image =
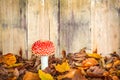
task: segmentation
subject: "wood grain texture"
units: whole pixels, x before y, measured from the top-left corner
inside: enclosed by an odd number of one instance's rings
[[[49,33],[49,40],[53,41],[55,45],[56,51],[55,52],[55,56],[58,57],[60,56],[59,48],[58,41],[58,33],[59,35],[58,30],[58,1],[54,0],[44,0],[46,1],[46,5],[47,13],[46,15],[48,19]]]
[[[120,0],[0,0],[0,51],[3,51],[4,54],[11,52],[15,54],[18,54],[21,49],[22,51],[24,59],[25,58],[31,58],[32,50],[31,52],[31,47],[34,42],[40,39],[45,39],[53,41],[56,47],[56,57],[61,57],[61,52],[64,48],[67,52],[67,53],[74,52],[78,52],[81,48],[86,47],[92,51],[92,52],[96,50],[97,48],[98,53],[102,53],[103,55],[107,55],[112,52],[115,51],[119,51],[120,49]]]
[[[45,25],[44,18],[45,15],[43,14],[45,13],[44,8],[44,2],[41,0],[28,0],[27,15],[28,30],[28,58],[30,58],[32,53],[31,48],[32,44],[36,41],[43,38],[45,39],[49,39],[49,29],[44,26]]]
[[[58,13],[57,5],[57,1],[53,0],[28,0],[28,13],[27,11],[28,18],[27,16],[28,20],[27,18],[28,24],[28,48],[29,58],[30,58],[32,53],[31,52],[31,47],[34,42],[41,39],[44,40],[49,40],[53,41],[56,47],[56,52],[55,52],[57,55],[58,51],[58,47],[57,43],[58,35],[57,28],[58,24],[57,19],[57,11]]]
[[[119,9],[117,5],[117,9],[115,6],[113,2],[111,1],[113,0],[106,1],[108,0],[93,0],[91,3],[91,29],[92,29],[91,31],[92,35],[91,33],[92,37],[92,49],[94,52],[97,48],[98,53],[100,53],[104,55],[107,55],[115,51],[118,51],[120,47],[120,23],[119,25],[120,21],[119,12],[118,13]],[[117,1],[119,0],[114,0]]]
[[[21,25],[20,20],[21,18],[20,13],[21,15],[20,10],[20,1],[18,0],[0,0],[0,8],[1,6],[0,11],[0,16],[1,14],[0,19],[0,23],[2,30],[1,32],[2,36],[1,35],[2,41],[2,48],[3,54],[9,53],[10,52],[15,54],[19,54],[20,49],[22,49],[23,53],[23,57],[26,57],[25,50],[25,44],[26,46],[25,39],[26,39],[25,36],[26,36],[25,31],[23,28],[20,28]]]
[[[3,52],[4,54],[9,52],[13,52],[13,27],[14,27],[20,23],[18,23],[19,21],[19,17],[15,17],[19,15],[19,13],[17,12],[19,9],[19,4],[18,6],[19,1],[17,1],[19,0],[15,1],[11,0],[13,1],[7,0],[1,0],[0,2],[1,6],[0,4],[1,8],[0,12],[1,18],[0,17],[1,21],[1,25],[3,29],[2,30],[2,44]],[[12,3],[12,7],[11,5]]]
[[[89,39],[90,34],[90,30],[89,26],[90,22],[90,0],[60,0],[60,52],[63,49],[67,50],[68,54],[70,52],[78,52],[81,48],[85,47],[90,48],[90,37]]]
[[[2,27],[0,25],[0,50],[2,53]]]

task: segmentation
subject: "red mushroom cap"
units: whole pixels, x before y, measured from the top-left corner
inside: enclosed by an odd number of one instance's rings
[[[47,41],[38,40],[38,42],[37,40],[34,44],[33,42],[32,49],[33,54],[40,56],[46,56],[54,54],[55,49],[54,44],[50,41],[49,40]]]

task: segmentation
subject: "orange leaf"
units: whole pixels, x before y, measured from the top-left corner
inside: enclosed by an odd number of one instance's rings
[[[3,56],[3,62],[8,65],[12,65],[16,63],[16,59],[15,55],[11,54],[13,53],[9,53]]]
[[[92,58],[87,58],[89,59],[84,60],[82,63],[83,68],[86,69],[92,66],[94,66],[98,64],[98,61],[96,59]]]
[[[40,80],[39,75],[37,73],[27,72],[26,72],[23,78],[23,80]]]
[[[6,79],[8,80],[17,80],[17,78],[15,77],[11,78]]]
[[[3,56],[1,56],[0,59],[0,63],[4,62],[3,61]]]

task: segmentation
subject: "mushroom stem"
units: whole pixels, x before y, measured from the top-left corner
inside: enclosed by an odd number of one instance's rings
[[[48,56],[41,56],[41,70],[44,70],[47,66],[48,68]]]

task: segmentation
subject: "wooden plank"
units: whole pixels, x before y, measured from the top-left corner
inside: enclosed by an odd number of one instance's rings
[[[0,24],[0,51],[2,51],[2,26]],[[0,5],[0,11],[2,7]],[[0,18],[0,23],[1,21],[1,20]],[[0,14],[0,16],[1,19],[1,16]],[[1,13],[1,10],[0,12]]]
[[[64,49],[67,50],[68,54],[70,52],[78,52],[81,48],[85,47],[90,48],[90,37],[89,39],[90,33],[90,27],[89,29],[90,21],[90,0],[60,0],[60,51]]]
[[[120,9],[116,9],[114,5],[113,4],[112,0],[109,1],[105,0],[92,0],[91,5],[91,27],[92,31],[91,29],[92,41],[92,49],[94,52],[97,48],[98,53],[100,53],[104,55],[108,55],[112,52],[114,51],[118,51],[118,50],[120,47],[120,24],[119,26],[120,20],[118,14],[118,10]]]
[[[59,47],[58,42],[58,33],[59,35],[58,30],[58,0],[45,0],[45,6],[47,11],[46,16],[48,18],[48,22],[47,22],[49,29],[49,40],[53,41],[55,45],[56,51],[55,50],[55,55],[56,57],[60,57]]]
[[[17,1],[13,1],[13,0],[12,1],[8,0],[1,0],[0,3],[1,8],[0,12],[1,18],[0,17],[1,21],[1,26],[3,27],[2,34],[2,43],[3,53],[13,52],[13,27],[17,25],[18,23],[17,17],[15,16],[18,16],[18,11],[17,13],[18,9],[17,10],[18,6],[18,4],[17,6],[18,0]],[[11,5],[12,3],[12,7]],[[14,11],[15,10],[17,11]]]
[[[2,26],[0,24],[0,51],[2,51]],[[2,7],[0,5],[0,11],[1,9]],[[0,17],[1,18],[1,14]],[[0,12],[0,13],[1,13],[2,12]],[[0,21],[1,23],[1,20]]]
[[[23,53],[22,57],[25,58],[29,57],[28,56],[28,28],[26,18],[27,14],[26,16],[27,6],[27,0],[19,0],[20,10],[20,31],[19,29],[17,33],[19,33],[20,44],[19,42],[18,44],[20,45],[16,46],[19,48],[19,53],[21,50],[21,53]],[[16,36],[18,36],[17,34]]]
[[[45,4],[44,0],[28,0],[28,5],[27,10],[28,8],[27,12],[27,16],[28,30],[28,51],[29,55],[28,53],[28,58],[30,58],[32,53],[31,52],[31,47],[34,42],[40,39],[44,39],[42,40],[46,39],[49,40],[49,28],[48,19],[46,15],[47,13],[45,6]]]
[[[26,50],[25,46],[26,45],[25,42],[26,37],[25,39],[26,34],[24,28],[21,27],[21,21],[20,23],[21,17],[21,12],[20,5],[21,5],[19,0],[0,0],[0,8],[1,6],[0,10],[0,14],[1,16],[0,20],[0,24],[2,27],[2,48],[3,54],[9,53],[10,52],[15,54],[19,54],[20,49],[22,49],[24,56],[22,57],[26,57],[25,52],[25,48]]]
[[[0,25],[0,51],[2,51],[2,27]]]

